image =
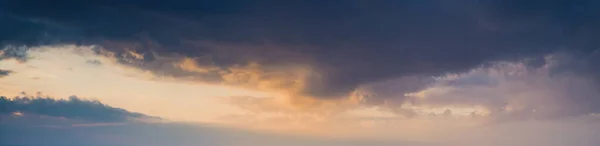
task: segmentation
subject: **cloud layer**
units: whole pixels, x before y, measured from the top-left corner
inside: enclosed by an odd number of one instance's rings
[[[141,64],[134,61],[134,65],[168,75],[201,77],[205,81],[239,84],[314,98],[325,99],[347,97],[361,85],[406,76],[419,75],[423,76],[442,75],[447,72],[461,72],[489,61],[541,55],[558,50],[589,53],[599,44],[593,40],[599,32],[597,15],[599,3],[591,0],[574,2],[563,0],[521,2],[517,1],[470,1],[455,3],[441,1],[419,2],[370,2],[358,1],[330,2],[295,2],[263,1],[251,3],[239,1],[221,2],[197,1],[172,1],[164,3],[132,0],[122,1],[105,0],[92,2],[66,1],[37,7],[41,1],[28,0],[24,1],[6,1],[3,6],[2,17],[11,26],[18,26],[23,28],[4,30],[3,36],[4,44],[41,43],[66,43],[99,44],[123,57],[133,51],[144,57]],[[169,66],[177,60],[189,61],[178,67]],[[170,56],[169,62],[160,61],[165,56]]]
[[[600,1],[588,0],[477,0],[455,1],[440,0],[420,1],[309,0],[299,1],[264,0],[249,1],[239,0],[212,1],[206,0],[104,0],[88,1],[0,0],[0,94],[43,91],[51,96],[23,94],[13,98],[0,96],[0,145],[221,145],[225,146],[248,145],[351,145],[468,145],[563,145],[586,146],[597,145],[600,126],[600,40]],[[53,98],[70,95],[99,99],[89,100],[73,96],[66,99]],[[171,123],[167,120],[197,122],[192,124]],[[162,119],[159,123],[145,121]]]
[[[594,65],[599,63],[597,38],[600,30],[599,17],[600,3],[591,0],[574,2],[563,0],[537,1],[475,1],[453,2],[437,1],[417,2],[413,1],[375,2],[353,1],[335,2],[296,2],[284,3],[276,1],[245,2],[171,1],[167,2],[130,0],[120,1],[103,0],[94,2],[64,1],[52,4],[34,0],[9,1],[0,3],[0,20],[8,23],[0,24],[1,36],[0,61],[7,60],[26,62],[32,58],[27,54],[32,51],[59,48],[64,44],[70,49],[93,50],[93,56],[107,60],[87,60],[85,64],[96,67],[109,66],[115,61],[120,66],[114,70],[136,69],[136,73],[147,71],[150,76],[173,79],[177,82],[208,83],[213,85],[239,87],[272,93],[272,97],[235,96],[223,98],[228,106],[235,106],[254,118],[272,114],[283,123],[307,117],[329,124],[353,110],[367,108],[378,109],[369,114],[394,114],[392,118],[383,120],[379,117],[367,117],[365,121],[393,121],[407,118],[424,119],[444,117],[489,121],[519,121],[533,119],[560,119],[598,114],[600,105],[600,70]],[[122,120],[128,113],[94,104],[90,104],[107,120]],[[203,103],[202,107],[217,107],[215,100],[202,99],[192,103]],[[167,88],[166,84],[157,83],[152,86],[135,86],[136,90],[147,88],[156,89]],[[169,84],[169,91],[182,91],[195,86],[177,86]],[[195,97],[201,94],[191,91],[175,95]],[[93,118],[75,113],[59,113],[79,118]],[[187,117],[185,108],[178,108],[178,117]],[[147,81],[131,80],[132,85],[139,85]],[[0,78],[11,73],[1,69]],[[186,98],[174,98],[168,101],[181,101]],[[204,95],[228,95],[213,92]],[[110,80],[97,85],[111,85]],[[45,99],[54,104],[64,102]],[[141,106],[129,106],[152,111]],[[86,89],[89,94],[99,92]],[[180,106],[179,102],[168,105]],[[204,111],[204,114],[218,111]]]
[[[97,122],[124,122],[137,119],[148,118],[154,118],[138,113],[134,113],[120,108],[116,108],[103,104],[98,101],[94,101],[81,99],[75,96],[71,96],[68,100],[61,99],[57,100],[49,97],[35,96],[29,96],[25,95],[12,98],[8,98],[0,95],[0,114],[9,115],[17,113],[20,115],[24,114],[29,115],[28,114],[54,117]]]
[[[561,146],[562,145],[591,146],[598,142],[596,136],[600,127],[595,119],[588,118],[573,120],[566,120],[550,122],[522,122],[513,124],[495,125],[481,129],[439,129],[435,131],[441,135],[432,135],[423,140],[406,140],[404,136],[391,139],[379,138],[374,139],[364,138],[331,138],[293,135],[274,133],[264,133],[204,124],[176,123],[106,123],[95,121],[81,121],[77,119],[53,117],[28,114],[22,115],[1,115],[3,119],[0,123],[0,145],[7,145],[94,145],[141,146],[176,145],[187,146],[197,145],[204,146],[245,146],[249,145],[272,146],[288,145],[345,146],[364,146],[368,145],[385,146],[401,145],[414,146],[434,146],[438,145],[463,146],[487,145],[494,146],[513,145],[517,146],[536,145]],[[55,108],[71,108],[71,105],[63,104]],[[83,110],[88,114],[95,115],[93,111]],[[48,99],[36,99],[40,102]],[[389,128],[381,131],[391,131]],[[409,131],[414,133],[419,131]]]
[[[597,63],[598,54],[582,56],[576,56],[558,53],[544,57],[544,64],[540,66],[530,66],[526,61],[518,62],[499,62],[492,65],[474,69],[468,72],[459,74],[451,74],[435,78],[434,82],[419,91],[408,93],[409,103],[426,107],[467,107],[474,108],[478,106],[487,109],[480,114],[486,115],[498,120],[533,119],[552,119],[577,116],[586,116],[592,114],[599,113],[600,97],[600,86],[598,81],[597,70],[593,64]],[[479,113],[473,111],[474,116]]]

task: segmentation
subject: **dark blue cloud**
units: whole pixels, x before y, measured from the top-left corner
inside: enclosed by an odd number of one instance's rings
[[[177,54],[190,57],[211,56],[209,62],[224,67],[257,62],[266,66],[283,66],[301,64],[313,66],[325,77],[318,82],[319,88],[307,88],[304,94],[322,98],[335,97],[346,94],[362,84],[411,75],[425,76],[464,71],[488,61],[514,59],[561,51],[590,53],[600,44],[596,39],[600,33],[600,2],[591,0],[572,1],[564,0],[532,0],[528,1],[512,0],[474,0],[451,2],[441,0],[427,1],[367,1],[351,0],[315,1],[288,1],[266,0],[253,1],[229,0],[225,1],[185,0],[158,1],[124,0],[77,1],[73,0],[54,2],[35,0],[4,0],[0,6],[0,20],[7,23],[0,23],[1,39],[4,44],[48,44],[59,43],[100,44],[118,53],[125,47],[114,43],[138,44],[137,50],[143,52],[154,51],[160,54]]]
[[[138,113],[130,112],[120,108],[115,108],[96,101],[81,99],[75,96],[71,96],[68,100],[60,99],[59,100],[47,97],[19,96],[20,97],[10,98],[0,96],[0,114],[11,114],[15,112],[19,112],[26,114],[40,115],[54,117],[61,117],[69,119],[74,119],[101,122],[125,122],[137,118],[151,118],[151,117]]]
[[[11,72],[12,74],[12,71],[8,70],[4,70],[0,69],[0,77],[8,76]]]

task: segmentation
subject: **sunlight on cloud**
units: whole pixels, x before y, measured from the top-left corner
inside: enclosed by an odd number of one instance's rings
[[[197,62],[197,60],[192,58],[185,57],[179,62],[174,63],[175,66],[185,71],[195,72],[200,73],[207,73],[211,71],[216,71],[219,69],[213,66],[201,67],[200,66]]]
[[[302,70],[293,70],[296,75],[290,76],[286,73],[278,74],[266,74],[257,66],[240,66],[228,73],[223,73],[226,83],[222,85],[216,84],[208,84],[183,78],[160,76],[145,70],[124,65],[115,58],[116,54],[104,50],[100,47],[93,46],[56,45],[30,48],[27,53],[29,59],[25,62],[9,59],[0,61],[0,67],[17,72],[1,79],[4,84],[0,85],[0,89],[6,90],[4,93],[17,95],[21,91],[28,93],[40,92],[46,95],[63,98],[75,95],[98,100],[109,105],[149,115],[156,116],[175,121],[200,122],[208,122],[220,124],[246,129],[252,129],[262,131],[329,136],[353,136],[366,135],[351,127],[363,129],[373,129],[373,124],[378,123],[380,116],[391,116],[391,114],[371,109],[357,109],[348,113],[344,113],[344,109],[358,105],[360,96],[356,95],[349,99],[324,101],[317,99],[305,97],[299,98],[294,96],[307,85],[303,83]],[[293,85],[283,85],[287,82],[296,80],[301,83]],[[141,55],[133,55],[133,59],[142,59]],[[413,132],[404,134],[414,136]],[[138,54],[130,50],[129,54]],[[352,119],[364,119],[356,122]],[[382,117],[393,119],[395,117]],[[371,134],[377,133],[375,129]],[[195,63],[191,66],[198,67]],[[270,91],[269,93],[259,91]]]
[[[190,58],[171,58],[160,61],[183,70],[201,73],[217,72],[224,82],[217,84],[181,77],[162,75],[126,63],[137,62],[144,59],[144,55],[131,50],[127,51],[126,56],[119,59],[115,53],[94,46],[54,45],[29,48],[27,52],[27,61],[8,59],[0,61],[1,69],[15,71],[9,75],[1,78],[0,92],[15,95],[22,91],[29,93],[39,92],[56,97],[68,97],[72,95],[96,99],[109,105],[174,121],[193,122],[209,122],[239,128],[267,132],[280,132],[290,134],[337,137],[367,137],[379,139],[392,139],[399,138],[417,140],[425,140],[433,138],[443,138],[449,134],[468,131],[494,120],[517,119],[521,117],[537,117],[558,116],[588,110],[594,107],[574,107],[578,98],[599,94],[592,89],[593,85],[580,76],[566,75],[550,77],[551,58],[546,58],[550,63],[540,68],[529,68],[518,62],[502,62],[490,67],[480,67],[464,73],[438,76],[424,80],[420,78],[408,77],[379,82],[359,88],[347,97],[335,99],[324,99],[305,96],[304,91],[308,88],[318,88],[318,77],[311,68],[299,66],[277,68],[272,71],[259,64],[251,63],[245,66],[230,66],[225,73],[210,65],[204,66],[197,64],[197,60]],[[566,86],[578,86],[577,92],[570,91]],[[566,99],[567,95],[572,95],[576,100]]]
[[[337,97],[333,99],[322,99],[318,97],[307,95],[306,91],[320,88],[321,83],[319,82],[324,80],[312,67],[300,65],[280,66],[265,66],[259,63],[251,62],[246,65],[236,65],[230,66],[223,70],[214,69],[217,67],[208,65],[204,66],[197,64],[196,60],[189,58],[185,58],[175,64],[182,70],[198,72],[199,73],[216,72],[221,80],[220,84],[239,87],[254,90],[267,92],[277,96],[266,97],[248,96],[232,96],[223,99],[227,102],[250,112],[265,112],[263,113],[276,112],[306,114],[311,114],[321,116],[327,116],[341,112],[345,110],[357,107],[360,103],[362,96],[359,90],[353,92],[347,96]]]
[[[336,123],[341,122],[346,118],[371,118],[342,113],[349,106],[356,106],[359,102],[358,94],[349,99],[325,101],[307,97],[296,97],[302,89],[309,85],[305,83],[307,70],[300,68],[292,68],[291,72],[281,73],[265,72],[258,64],[232,67],[231,72],[222,73],[225,80],[224,85],[203,83],[195,80],[157,75],[151,72],[121,64],[115,54],[96,46],[55,45],[30,48],[27,53],[29,59],[25,62],[9,59],[0,61],[0,65],[3,69],[14,70],[16,73],[1,79],[5,84],[0,85],[0,89],[6,90],[7,94],[17,94],[22,91],[29,93],[34,93],[38,92],[55,97],[67,97],[71,95],[96,99],[109,105],[133,111],[177,121],[212,122],[241,128],[300,134],[344,135],[358,135],[357,131],[347,128],[353,126],[368,127],[369,121]],[[198,68],[198,64],[186,64],[185,58],[180,67],[193,67]],[[129,51],[133,59],[144,59],[137,53]],[[368,110],[362,114],[386,114]],[[252,89],[271,92],[270,93],[247,90]],[[195,71],[199,71],[192,68],[186,68]],[[288,82],[298,82],[293,84]]]
[[[14,60],[6,60],[0,61],[0,65],[4,69],[8,69],[19,72],[1,79],[4,84],[0,85],[0,89],[3,89],[3,93],[16,94],[22,91],[30,93],[40,92],[57,97],[67,97],[71,95],[94,98],[111,105],[142,113],[164,117],[168,119],[182,121],[212,121],[216,118],[229,113],[238,112],[236,108],[222,103],[219,97],[240,96],[249,96],[266,97],[271,95],[265,93],[236,88],[183,81],[154,75],[149,72],[119,64],[115,58],[96,54],[94,50],[99,48],[95,46],[88,46],[59,45],[55,46],[46,46],[31,48],[28,52],[30,59],[26,62],[21,62]]]
[[[25,115],[21,112],[17,111],[18,112],[13,112],[12,115],[15,116],[21,116]]]
[[[582,103],[592,100],[599,95],[598,86],[590,76],[576,72],[568,62],[575,62],[576,58],[567,57],[563,54],[552,54],[544,57],[546,64],[540,67],[531,67],[521,62],[498,62],[491,66],[476,68],[468,72],[437,77],[435,82],[428,87],[419,91],[405,94],[412,100],[412,104],[416,107],[424,107],[430,109],[449,108],[455,113],[450,107],[465,109],[471,108],[473,112],[493,120],[543,119],[551,119],[561,117],[585,116],[589,113],[599,112],[594,102]]]

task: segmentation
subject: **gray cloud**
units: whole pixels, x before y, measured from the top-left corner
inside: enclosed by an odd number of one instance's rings
[[[123,122],[138,118],[138,119],[145,118],[155,118],[138,113],[130,112],[120,108],[116,108],[103,104],[98,101],[87,100],[81,99],[75,96],[71,96],[68,100],[61,99],[57,100],[49,97],[33,96],[21,96],[13,98],[8,98],[0,95],[0,114],[11,114],[15,112],[20,112],[26,114],[41,115],[55,117],[61,117],[71,119],[83,120],[101,122]]]
[[[412,92],[408,97],[402,96],[404,103],[425,107],[461,107],[472,108],[478,106],[486,108],[490,119],[500,121],[508,121],[530,119],[556,119],[577,117],[600,113],[600,86],[597,73],[600,73],[595,65],[599,58],[598,54],[587,55],[564,53],[555,53],[545,57],[544,65],[534,68],[528,65],[526,61],[497,62],[489,66],[482,66],[465,73],[453,74],[437,77],[435,81],[416,91]],[[399,94],[406,93],[399,90]],[[398,108],[393,106],[389,108]]]
[[[9,74],[13,72],[13,71],[8,70],[4,70],[0,69],[0,77],[8,76]]]
[[[119,53],[126,54],[123,48],[129,48],[147,54],[171,55],[198,58],[197,63],[215,65],[222,71],[228,72],[232,66],[246,65],[250,62],[261,64],[263,73],[282,72],[281,66],[307,65],[313,68],[318,76],[307,81],[309,85],[300,94],[321,98],[339,97],[347,94],[361,85],[406,76],[433,76],[451,72],[461,72],[489,61],[514,59],[545,54],[560,50],[564,51],[589,53],[598,46],[599,19],[600,3],[592,0],[576,1],[559,0],[539,1],[469,1],[457,2],[435,1],[388,1],[384,2],[358,1],[330,1],[324,2],[310,1],[286,2],[266,0],[253,2],[237,1],[219,2],[182,0],[165,2],[129,0],[121,1],[104,0],[91,2],[65,1],[50,4],[43,1],[29,0],[8,0],[2,5],[0,18],[9,22],[2,26],[4,44],[45,44],[60,43],[97,44]],[[137,66],[152,70],[164,69],[162,63],[146,63]],[[171,72],[157,71],[162,73],[179,76],[196,75],[183,71]],[[224,79],[215,72],[204,76],[218,82]],[[155,55],[144,55],[151,59]],[[115,45],[116,41],[125,45]]]
[[[94,65],[101,65],[102,64],[101,61],[97,60],[90,60],[86,61],[86,63]]]
[[[19,61],[25,61],[28,59],[27,52],[29,49],[28,47],[22,46],[18,47],[18,46],[7,45],[9,46],[3,46],[0,50],[0,60],[9,59],[15,59]]]

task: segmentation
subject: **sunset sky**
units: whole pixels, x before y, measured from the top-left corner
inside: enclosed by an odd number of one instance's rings
[[[600,1],[588,0],[361,0],[300,1],[268,0],[247,1],[239,0],[210,1],[206,0],[68,0],[56,1],[34,0],[0,0],[0,120],[0,145],[15,146],[258,146],[529,146],[600,146],[600,5]]]

